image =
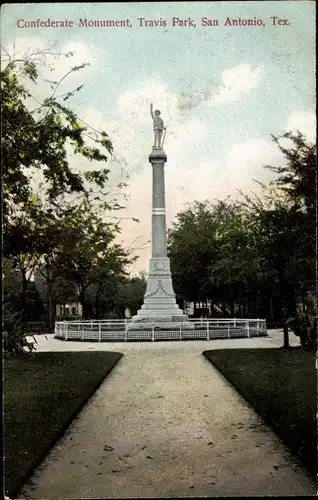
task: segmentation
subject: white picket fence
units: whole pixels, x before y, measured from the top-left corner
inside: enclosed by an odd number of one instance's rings
[[[188,329],[178,328],[171,330],[160,330],[150,324],[148,327],[144,324],[142,330],[129,329],[130,320],[94,320],[72,321],[63,321],[55,323],[55,338],[66,340],[99,341],[137,341],[180,340],[204,340],[257,337],[267,335],[265,319],[216,319],[189,319],[194,325],[193,329]]]

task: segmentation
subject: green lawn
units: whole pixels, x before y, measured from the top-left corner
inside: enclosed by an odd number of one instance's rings
[[[30,476],[35,468],[61,436],[74,418],[119,360],[123,354],[111,352],[40,352],[32,355],[26,354],[19,357],[4,357],[4,440],[5,470],[5,491],[11,497],[15,497],[23,484]]]
[[[312,476],[316,481],[317,467],[317,424],[316,420],[317,404],[317,375],[315,367],[316,353],[302,350],[298,347],[287,350],[279,349],[229,349],[205,351],[204,355],[234,386],[243,397],[253,406],[256,411],[272,428],[309,471]]]

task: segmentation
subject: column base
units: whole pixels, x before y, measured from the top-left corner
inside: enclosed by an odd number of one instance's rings
[[[188,317],[179,307],[176,302],[175,294],[173,290],[172,280],[170,268],[170,259],[166,257],[162,258],[151,258],[149,264],[149,274],[147,282],[147,287],[144,299],[144,303],[136,315],[132,317],[132,321],[128,325],[128,330],[145,329],[153,328],[166,330],[177,329],[194,329],[194,325],[190,322]]]

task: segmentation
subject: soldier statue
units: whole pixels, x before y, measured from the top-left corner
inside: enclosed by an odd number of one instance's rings
[[[162,141],[163,131],[167,130],[162,119],[160,116],[160,111],[158,110],[153,111],[153,105],[151,102],[150,109],[151,116],[153,120],[154,140],[154,145],[153,147],[157,149],[161,149],[163,145],[164,139],[164,137]]]

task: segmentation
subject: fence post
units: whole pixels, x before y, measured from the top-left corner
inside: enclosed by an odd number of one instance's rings
[[[125,322],[125,329],[124,340],[127,341],[127,333],[128,329],[127,326],[127,322]]]
[[[154,327],[153,326],[151,327],[152,331],[152,341],[156,340],[155,339],[154,331]]]
[[[99,322],[99,342],[101,342],[101,322]]]
[[[68,326],[66,322],[64,323],[65,327],[65,340],[68,340]]]
[[[182,326],[180,326],[180,340],[182,340]]]
[[[83,324],[82,327],[82,340],[84,340],[84,334],[85,332],[84,327],[85,329],[85,324]]]
[[[246,323],[246,327],[247,333],[248,338],[250,338],[249,322],[247,319]]]
[[[236,318],[234,318],[233,325],[235,329],[236,327]]]
[[[209,323],[208,319],[206,323],[207,331],[207,340],[209,340]]]
[[[230,323],[228,323],[228,338],[230,338]]]
[[[259,317],[257,320],[257,327],[256,325],[257,332],[257,336],[259,336]]]

